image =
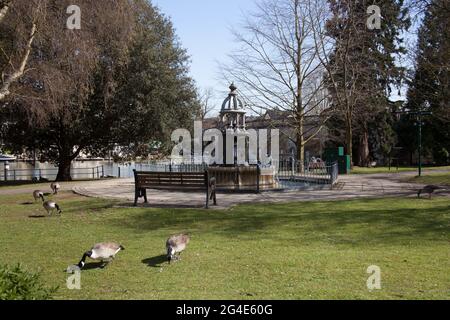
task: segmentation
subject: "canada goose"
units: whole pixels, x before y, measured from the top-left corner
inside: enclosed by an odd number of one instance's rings
[[[424,193],[428,193],[429,197],[430,200],[431,198],[432,193],[437,190],[438,190],[443,188],[433,185],[428,185],[418,191],[418,198],[420,198],[421,194]]]
[[[86,256],[94,260],[99,260],[103,262],[102,268],[106,266],[110,262],[114,259],[116,254],[120,251],[126,249],[122,245],[112,242],[106,243],[99,243],[94,245],[91,250],[84,253],[82,258],[78,264],[78,266],[81,270],[85,264]]]
[[[35,200],[35,202],[40,198],[43,202],[45,201],[44,197],[44,193],[43,192],[39,190],[35,190],[33,193],[33,196]]]
[[[186,234],[179,234],[181,235],[176,235],[172,236],[168,239],[166,243],[167,255],[168,263],[170,264],[172,259],[179,259],[179,256],[181,253],[186,247],[190,240],[190,236]],[[175,256],[176,253],[178,253],[178,257]]]
[[[51,215],[54,209],[55,211],[55,208],[60,215],[62,213],[62,211],[57,203],[53,201],[45,201],[43,204],[44,209],[46,210],[49,215]]]
[[[56,182],[52,182],[54,183],[51,183],[51,188],[54,194],[57,194],[59,189],[60,189],[60,184]]]

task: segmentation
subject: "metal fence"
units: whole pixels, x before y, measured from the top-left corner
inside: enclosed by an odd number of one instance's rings
[[[301,188],[314,185],[333,186],[336,182],[338,178],[338,163],[327,164],[323,162],[314,163],[310,162],[301,163],[295,160],[287,159],[266,166],[260,165],[260,169],[275,168],[276,179],[280,188]],[[106,177],[125,178],[130,178],[134,177],[133,170],[142,171],[171,172],[203,172],[210,167],[206,164],[172,164],[169,162],[144,162],[146,163],[109,164],[88,168],[71,168],[72,179],[76,180],[99,179]],[[32,169],[20,169],[0,170],[0,181],[10,181],[53,180],[57,177],[58,168],[40,169]]]
[[[58,168],[48,168],[46,169],[5,169],[1,170],[0,175],[0,181],[36,181],[55,180],[58,172]],[[98,167],[86,168],[71,168],[71,175],[76,177],[77,180],[100,179],[105,176],[105,170],[104,166],[96,166]]]
[[[306,187],[323,186],[332,186],[338,181],[338,162],[328,164],[324,162],[306,162],[302,163],[296,160],[287,159],[268,165],[260,165],[260,170],[272,168],[275,168],[276,177],[279,189],[301,189]],[[139,171],[176,172],[202,172],[209,168],[207,164],[156,164],[138,164],[127,169],[135,168]],[[126,174],[122,174],[122,177],[129,176]]]
[[[306,185],[310,184],[319,185],[333,185],[337,182],[338,176],[338,162],[329,164],[322,162],[302,162],[290,159],[281,161],[275,164],[278,174],[278,178],[281,185],[289,186],[297,183],[301,185],[302,183]]]

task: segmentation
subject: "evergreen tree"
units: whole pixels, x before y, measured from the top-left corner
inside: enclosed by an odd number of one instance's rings
[[[450,109],[449,105],[450,97],[449,77],[450,67],[450,34],[449,30],[450,12],[450,2],[443,0],[433,0],[427,7],[422,25],[419,31],[416,58],[416,68],[414,77],[409,87],[407,109],[412,110],[428,110],[432,112],[432,116],[423,117],[423,144],[425,153],[431,154],[437,164],[448,164],[450,148]],[[405,130],[401,134],[405,136],[414,135],[415,127],[405,125]],[[414,141],[404,139],[410,149],[417,148],[417,144],[411,145]],[[406,121],[411,121],[405,118]]]
[[[393,141],[389,109],[390,104],[388,98],[394,85],[399,85],[404,77],[404,70],[395,64],[395,56],[406,51],[402,46],[401,31],[409,26],[409,21],[406,17],[406,11],[402,9],[403,0],[381,0],[375,1],[329,0],[332,16],[328,24],[328,32],[335,41],[335,48],[329,69],[333,71],[334,85],[330,87],[334,103],[337,111],[335,117],[344,119],[345,127],[345,145],[354,162],[363,166],[368,165],[370,158],[383,153],[386,148],[380,141]],[[382,19],[380,29],[370,30],[367,26],[368,17],[367,10],[370,5],[380,6]],[[378,124],[380,119],[385,119],[383,129],[370,130]],[[340,99],[336,97],[345,97]]]
[[[9,95],[0,109],[1,137],[7,148],[17,153],[39,151],[41,160],[55,162],[59,168],[57,180],[70,180],[71,162],[82,152],[99,155],[117,145],[126,147],[132,156],[147,155],[150,151],[150,144],[156,142],[165,143],[170,140],[171,131],[180,127],[188,127],[199,109],[194,82],[188,75],[188,56],[177,41],[172,25],[158,10],[145,0],[126,0],[114,1],[106,6],[102,1],[78,0],[78,4],[83,12],[81,30],[69,30],[65,29],[66,9],[71,0],[42,0],[41,4],[45,19],[39,22],[39,31],[33,44],[32,54],[28,63],[30,71],[13,85],[15,95]],[[11,38],[16,37],[14,25],[28,24],[13,10],[0,25],[0,34],[7,29]],[[27,10],[28,0],[16,0],[13,5]]]

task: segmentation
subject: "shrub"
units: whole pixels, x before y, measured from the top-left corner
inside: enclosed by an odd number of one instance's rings
[[[52,299],[52,294],[56,293],[57,287],[47,288],[41,283],[40,274],[27,271],[19,264],[13,267],[5,265],[0,267],[0,300],[45,300]]]

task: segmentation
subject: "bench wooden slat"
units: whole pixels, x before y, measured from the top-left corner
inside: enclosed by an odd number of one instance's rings
[[[194,187],[203,189],[205,188],[205,184],[199,184],[201,183],[195,184],[177,184],[168,182],[166,183],[151,183],[143,184],[139,185],[139,187],[144,188],[150,188],[157,189],[159,185],[160,186],[164,186],[181,187],[179,188],[188,187]]]
[[[146,189],[165,190],[171,190],[175,191],[180,190],[189,191],[206,190],[206,208],[208,208],[209,200],[213,200],[216,206],[216,198],[215,185],[208,181],[208,172],[206,171],[202,173],[196,172],[146,172],[134,170],[135,180],[135,206],[139,197],[145,197],[145,202],[147,202],[147,196]]]
[[[137,172],[137,175],[140,177],[153,177],[157,176],[162,177],[204,177],[204,174],[200,173],[180,173],[176,172],[170,173],[165,173],[153,172],[149,173],[145,172],[141,173]]]
[[[148,183],[152,184],[165,183],[169,182],[173,184],[191,184],[189,183],[196,184],[205,184],[205,180],[204,178],[202,179],[186,179],[181,180],[177,179],[178,180],[172,179],[143,179],[138,181],[138,184],[144,184]]]
[[[171,182],[175,184],[177,183],[180,184],[199,183],[205,184],[205,180],[204,178],[200,179],[182,179],[184,180],[178,179],[154,179],[150,179],[146,178],[148,179],[142,179],[138,180],[138,182],[139,184],[144,183],[160,183]]]

